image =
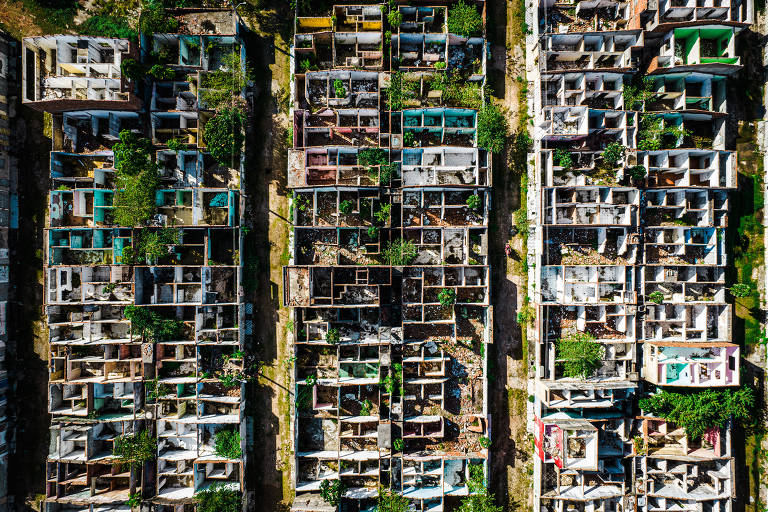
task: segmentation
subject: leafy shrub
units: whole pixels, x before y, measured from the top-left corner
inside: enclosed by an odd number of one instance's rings
[[[308,386],[315,386],[317,383],[318,379],[316,374],[311,374],[305,378],[305,381]]]
[[[360,415],[365,416],[366,416],[370,415],[373,405],[371,401],[367,399],[365,399],[362,404],[361,408]]]
[[[503,512],[503,508],[494,504],[494,496],[486,491],[488,489],[484,489],[478,493],[470,495],[463,499],[457,512]]]
[[[409,512],[409,500],[403,496],[393,491],[380,488],[379,490],[377,506],[377,512]]]
[[[647,172],[646,169],[643,165],[635,165],[627,169],[627,173],[632,179],[636,180],[640,180],[646,177]]]
[[[344,491],[344,484],[338,478],[333,480],[323,480],[320,487],[321,493],[321,497],[332,506],[338,506],[342,495]]]
[[[113,454],[120,462],[129,464],[135,467],[154,459],[157,451],[157,439],[152,437],[146,429],[136,434],[120,436],[115,439],[113,450]]]
[[[130,57],[122,60],[121,63],[121,74],[127,78],[131,80],[135,81],[139,80],[143,78],[145,74],[145,69],[143,65],[136,60]]]
[[[358,150],[357,159],[359,165],[367,167],[371,166],[384,165],[388,163],[387,152],[380,148],[366,148]]]
[[[171,68],[167,66],[160,64],[154,64],[146,73],[146,75],[158,81],[174,80],[175,76],[175,71]]]
[[[413,132],[408,131],[403,134],[403,145],[406,147],[413,147],[415,143],[415,136]]]
[[[348,200],[344,200],[339,203],[339,212],[342,214],[346,215],[351,213],[352,212],[352,208],[353,206],[352,201]]]
[[[393,446],[394,450],[398,451],[402,451],[404,446],[404,441],[400,438],[398,438],[393,441]]]
[[[521,325],[525,325],[535,319],[535,311],[534,307],[530,305],[530,299],[526,296],[523,301],[523,303],[517,313],[517,322]]]
[[[137,507],[141,505],[142,496],[140,492],[135,492],[137,493],[133,493],[129,494],[129,498],[126,502],[126,505],[132,508]]]
[[[244,143],[245,137],[246,115],[241,107],[225,107],[206,123],[204,127],[203,139],[212,157],[221,164],[235,167]]]
[[[127,19],[123,17],[104,14],[97,14],[91,16],[78,26],[78,32],[84,35],[137,40],[137,32],[129,26]]]
[[[398,10],[393,9],[387,14],[387,19],[391,27],[398,28],[402,22],[403,17],[402,13]]]
[[[447,22],[449,33],[467,37],[479,35],[482,33],[482,28],[483,24],[481,15],[477,10],[475,6],[464,2],[464,0],[459,0],[459,2],[449,9]]]
[[[625,148],[621,144],[614,142],[608,144],[602,153],[602,156],[604,163],[611,167],[614,167],[618,165],[620,159],[624,156]]]
[[[501,109],[494,104],[487,104],[483,109],[478,112],[477,135],[479,146],[494,153],[502,153],[504,149],[509,127],[507,119],[504,113]]]
[[[755,403],[754,391],[748,387],[743,387],[739,389],[716,390],[712,389],[682,393],[663,391],[639,401],[641,409],[661,417],[679,426],[684,428],[689,438],[694,440],[700,439],[710,428],[722,428],[732,416],[738,421],[744,423],[753,418]]]
[[[417,257],[417,250],[414,244],[401,238],[400,238],[391,243],[389,241],[383,253],[385,261],[390,265],[397,266],[408,265]]]
[[[472,194],[467,198],[466,203],[468,207],[472,210],[477,210],[480,206],[481,202],[480,197],[476,194]]]
[[[751,293],[751,285],[742,283],[737,283],[730,287],[729,291],[734,297],[741,298],[749,296]]]
[[[595,341],[595,337],[589,333],[581,332],[577,332],[558,340],[556,347],[557,358],[561,360],[557,363],[562,367],[565,376],[571,378],[586,378],[594,374],[601,365],[602,358],[605,352],[604,348],[600,343]]]
[[[442,70],[446,69],[447,65],[446,63],[442,61],[438,61],[433,64],[434,69],[437,70]]]
[[[388,222],[391,216],[391,204],[380,204],[379,209],[373,214],[379,222],[384,223]]]
[[[664,299],[664,295],[662,292],[658,291],[653,291],[655,292],[650,293],[648,297],[648,300],[656,304],[662,304]]]
[[[377,238],[380,230],[381,229],[377,226],[371,226],[367,229],[367,233],[369,237],[373,239]]]
[[[241,438],[240,433],[236,430],[221,430],[216,433],[214,439],[214,451],[216,455],[230,459],[238,459],[242,456],[241,443]]]
[[[558,166],[563,167],[567,172],[573,168],[573,161],[571,153],[565,150],[561,149],[555,149],[553,156],[554,164]]]
[[[241,512],[242,508],[241,493],[231,489],[221,484],[214,484],[204,490],[199,492],[195,496],[197,502],[195,512]]]
[[[178,20],[166,12],[161,0],[152,0],[144,4],[140,18],[140,24],[141,32],[149,36],[156,33],[173,33],[177,31],[179,26]]]
[[[456,301],[456,291],[452,288],[443,288],[438,294],[438,300],[442,306],[447,307],[454,305]]]
[[[130,131],[124,130],[119,133],[120,140],[113,147],[117,180],[115,196],[113,202],[113,218],[115,223],[121,226],[132,227],[145,224],[153,214],[156,208],[155,197],[155,192],[159,184],[159,177],[157,166],[152,160],[152,144],[148,139],[139,137]]]
[[[167,340],[176,337],[179,333],[183,324],[179,321],[175,319],[166,319],[148,308],[132,305],[127,305],[124,309],[123,314],[131,323],[131,329],[134,334],[138,332],[142,337],[154,342]]]
[[[325,341],[330,344],[337,345],[340,341],[340,336],[338,328],[330,328],[327,332],[325,337]]]
[[[344,98],[347,96],[347,92],[346,88],[344,84],[341,79],[336,79],[333,83],[334,90],[336,98]]]
[[[167,143],[168,148],[173,151],[177,153],[187,149],[187,144],[183,142],[179,139],[170,139]]]
[[[482,447],[487,449],[491,446],[491,442],[489,438],[485,436],[481,436],[479,439],[479,443]]]

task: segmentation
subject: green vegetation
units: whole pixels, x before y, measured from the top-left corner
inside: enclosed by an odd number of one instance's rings
[[[237,160],[243,147],[245,139],[246,114],[243,107],[233,105],[222,109],[204,125],[203,139],[208,150],[213,158],[222,165],[226,165],[236,168]]]
[[[731,417],[745,425],[750,421],[758,424],[761,420],[760,416],[754,414],[755,402],[755,397],[753,389],[749,387],[743,387],[737,390],[729,389],[693,391],[678,393],[664,390],[638,402],[642,410],[659,416],[679,426],[684,428],[689,438],[696,440],[701,438],[708,429],[723,427]]]
[[[344,484],[338,478],[333,480],[323,480],[320,487],[321,493],[321,497],[332,506],[338,506],[342,495],[345,489]]]
[[[645,106],[645,102],[649,100],[653,95],[654,80],[649,77],[644,78],[623,84],[623,92],[624,106],[626,110],[644,110]]]
[[[335,345],[340,342],[340,334],[338,328],[330,328],[327,332],[325,337],[325,341],[330,344]]]
[[[146,75],[151,78],[157,81],[162,81],[173,80],[175,77],[175,71],[171,68],[167,66],[160,64],[154,64],[146,71]]]
[[[78,32],[83,35],[116,38],[121,38],[133,40],[137,40],[137,33],[128,23],[127,18],[120,16],[115,16],[107,14],[97,14],[89,17],[81,24],[77,28]]]
[[[573,169],[573,161],[571,153],[569,151],[561,149],[556,149],[553,154],[554,164],[557,166],[563,167],[564,171],[569,171]]]
[[[575,332],[557,341],[556,349],[558,363],[562,368],[565,376],[571,378],[580,378],[584,379],[593,375],[600,366],[605,350],[600,343],[595,341],[595,337],[589,333],[583,332]]]
[[[114,444],[113,455],[122,463],[126,463],[133,466],[137,466],[154,459],[156,455],[157,447],[157,440],[151,437],[148,431],[144,430],[137,434],[120,436],[116,438]]]
[[[464,0],[459,0],[459,2],[449,8],[447,23],[449,32],[458,35],[468,37],[481,35],[483,26],[482,16],[472,3],[465,3]]]
[[[519,325],[524,326],[535,319],[536,311],[534,307],[530,303],[530,299],[528,296],[524,296],[523,302],[518,311],[516,318]]]
[[[136,493],[131,493],[128,500],[126,501],[126,505],[132,508],[141,506],[140,505],[142,500],[142,496],[140,492],[134,492]]]
[[[131,330],[133,334],[140,334],[143,340],[147,340],[155,342],[160,341],[170,340],[179,335],[183,326],[183,322],[175,319],[167,319],[162,317],[147,307],[143,307],[132,305],[127,305],[123,311],[124,317],[131,321]]]
[[[157,264],[161,258],[170,254],[171,250],[171,246],[177,245],[180,239],[179,230],[174,228],[161,228],[157,230],[142,229],[134,231],[134,246],[128,246],[123,248],[121,260],[122,264]]]
[[[438,294],[438,299],[441,305],[445,307],[449,307],[454,305],[456,301],[456,293],[455,289],[451,288],[443,288]]]
[[[489,438],[485,436],[481,436],[479,439],[479,443],[482,447],[486,449],[490,447],[491,445],[491,441]]]
[[[465,498],[456,512],[503,512],[503,508],[494,504],[494,496],[483,489],[480,493],[471,495]]]
[[[395,266],[408,265],[416,259],[417,253],[416,246],[410,242],[400,238],[392,242],[388,242],[386,247],[383,252],[385,262],[390,265]]]
[[[309,374],[305,379],[306,384],[309,386],[315,386],[317,383],[318,379],[316,374]]]
[[[402,110],[406,99],[413,97],[412,92],[404,89],[404,77],[402,72],[399,71],[391,73],[389,86],[387,89],[387,98],[389,110],[394,111]]]
[[[387,15],[388,22],[392,28],[398,28],[402,22],[403,17],[402,13],[397,10],[392,9]]]
[[[480,83],[468,81],[466,77],[457,72],[447,72],[445,73],[434,73],[428,79],[428,85],[431,90],[442,92],[441,98],[447,105],[452,106],[477,109],[481,109],[483,105],[483,97]]]
[[[393,441],[393,449],[396,451],[402,451],[404,446],[404,441],[400,438],[398,438]]]
[[[372,409],[373,405],[371,401],[369,399],[365,399],[362,404],[361,408],[360,415],[365,416],[367,416],[371,414]]]
[[[367,233],[370,238],[374,239],[378,237],[380,229],[378,226],[369,226],[367,230]]]
[[[393,491],[380,488],[379,490],[377,506],[377,512],[408,512],[409,508],[409,502],[407,498]]]
[[[122,60],[121,63],[121,74],[127,78],[134,81],[141,80],[144,76],[146,71],[144,67],[141,63],[134,59],[129,57]]]
[[[650,293],[648,297],[649,301],[659,305],[663,303],[664,298],[664,294],[662,292],[658,291],[653,291],[655,292]]]
[[[651,114],[641,114],[640,121],[640,129],[638,133],[638,149],[643,150],[648,150],[671,149],[678,147],[682,138],[686,136],[690,135],[691,131],[683,129],[682,125],[671,125],[667,126],[663,116]]]
[[[466,203],[467,207],[472,210],[478,210],[480,206],[481,202],[479,195],[475,194],[472,194],[467,198]]]
[[[379,208],[380,209],[374,212],[374,216],[379,222],[383,224],[387,223],[390,219],[391,215],[391,204],[380,204]]]
[[[494,104],[490,103],[477,113],[477,132],[478,146],[495,153],[502,153],[504,149],[509,129],[508,121],[506,116],[502,110]]]
[[[230,459],[238,459],[242,456],[241,445],[241,437],[239,432],[235,430],[221,430],[215,433],[214,442],[214,451],[216,455]]]
[[[143,4],[140,17],[140,29],[142,33],[148,36],[157,33],[172,33],[177,31],[179,27],[179,21],[165,11],[162,1],[158,0],[151,0]]]
[[[352,208],[353,206],[352,201],[348,200],[344,200],[339,203],[339,212],[344,215],[348,215],[352,212]]]
[[[737,283],[730,287],[729,291],[734,297],[738,298],[742,298],[747,297],[751,294],[752,290],[751,286],[749,284],[741,283]]]
[[[347,96],[347,92],[346,88],[344,84],[341,79],[336,79],[333,83],[334,92],[336,98],[344,98]]]
[[[231,489],[221,484],[215,484],[202,491],[198,492],[195,496],[197,501],[195,510],[198,512],[241,512],[242,508],[241,493]]]
[[[627,168],[627,173],[630,178],[634,180],[639,180],[643,179],[647,175],[647,171],[645,167],[641,165],[636,165],[631,167]]]
[[[235,49],[222,57],[222,65],[224,69],[206,73],[201,76],[200,85],[200,98],[208,109],[218,110],[231,104],[234,97],[238,97],[251,77],[251,70],[243,70],[240,52]]]
[[[177,153],[187,149],[187,145],[182,140],[178,139],[170,139],[167,143],[168,148],[173,151]]]
[[[117,185],[113,205],[113,219],[117,225],[129,227],[144,225],[156,211],[155,192],[159,185],[159,178],[157,166],[152,159],[152,144],[148,139],[139,137],[130,131],[124,129],[120,134],[120,140],[113,147],[117,180]]]
[[[380,378],[380,386],[383,387],[386,392],[394,396],[405,394],[402,382],[402,364],[398,363],[393,363],[392,367],[385,377]]]
[[[601,155],[604,163],[611,167],[616,167],[621,159],[624,155],[625,149],[620,143],[612,142],[607,145]]]

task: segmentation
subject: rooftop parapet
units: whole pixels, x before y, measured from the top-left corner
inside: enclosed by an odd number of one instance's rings
[[[133,93],[132,86],[121,74],[121,60],[136,53],[127,39],[57,35],[24,38],[22,56],[24,69],[29,71],[22,82],[22,102],[37,109],[52,112],[68,110],[101,108],[113,110],[137,109],[141,103]]]
[[[647,2],[648,12],[653,16],[648,21],[645,28],[649,30],[658,31],[671,27],[695,26],[705,24],[720,23],[728,25],[750,25],[754,19],[754,5],[750,2],[739,0],[697,0],[659,0],[655,2]]]

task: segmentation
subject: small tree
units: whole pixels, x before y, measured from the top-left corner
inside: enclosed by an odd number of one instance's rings
[[[562,368],[565,376],[571,378],[586,378],[592,375],[600,367],[604,351],[604,347],[600,343],[595,341],[595,337],[589,333],[583,332],[575,332],[558,341],[556,347],[558,363]]]
[[[755,397],[753,389],[749,387],[743,387],[737,390],[709,389],[700,391],[679,393],[666,391],[662,391],[638,402],[642,410],[659,416],[685,429],[688,437],[695,440],[701,438],[710,428],[722,428],[731,417],[742,423],[750,421],[760,421],[758,416],[754,415]]]
[[[377,512],[407,512],[409,509],[409,500],[403,496],[392,491],[381,488],[379,490],[377,508]]]
[[[457,512],[503,512],[503,508],[494,504],[494,496],[490,494],[485,489],[477,494],[473,494],[464,498]]]
[[[211,156],[221,164],[234,167],[243,147],[245,136],[246,116],[244,111],[241,107],[231,106],[222,109],[204,125],[203,139]]]
[[[230,459],[238,459],[242,456],[241,443],[241,437],[239,432],[235,430],[221,430],[216,433],[214,439],[214,451],[216,455]]]
[[[751,287],[749,284],[741,283],[737,283],[730,287],[729,291],[734,297],[739,298],[748,297],[751,293]]]
[[[408,265],[416,259],[417,253],[416,247],[410,242],[400,238],[392,242],[388,242],[383,254],[386,262],[390,265],[395,266]]]
[[[177,153],[187,149],[187,145],[180,139],[170,139],[167,143],[168,148],[173,151]]]
[[[130,57],[122,60],[120,68],[121,68],[121,74],[130,80],[136,81],[141,79],[144,77],[145,71],[144,66],[136,60]]]
[[[569,171],[573,169],[573,163],[572,154],[568,151],[561,149],[555,149],[553,156],[554,164],[564,168],[564,170]]]
[[[658,291],[653,291],[655,292],[650,293],[648,297],[648,300],[658,305],[662,304],[664,300],[664,295],[662,292]]]
[[[483,24],[482,17],[474,5],[466,3],[462,0],[458,0],[460,1],[449,9],[447,22],[450,33],[466,37],[481,35]]]
[[[175,77],[175,71],[171,68],[167,66],[160,64],[154,64],[145,74],[157,81],[162,81],[173,80]]]
[[[197,501],[196,508],[196,512],[241,512],[242,508],[242,504],[241,493],[225,486],[221,484],[215,484],[202,491],[198,492],[195,496]]]
[[[114,209],[113,214],[115,223],[120,226],[133,227],[145,224],[154,213],[156,207],[155,192],[159,184],[159,176],[157,166],[152,160],[152,144],[148,139],[139,137],[129,130],[122,130],[119,135],[120,141],[113,145],[117,183],[113,205]]]
[[[323,480],[320,487],[321,493],[321,497],[332,506],[338,506],[342,495],[345,489],[344,484],[338,478],[333,480]]]
[[[157,440],[151,437],[148,431],[144,430],[139,433],[128,436],[120,436],[115,439],[113,449],[113,454],[121,463],[128,464],[130,468],[130,495],[136,494],[136,470],[141,471],[145,463],[155,458],[157,450]]]
[[[438,299],[441,305],[445,307],[449,307],[454,305],[456,301],[456,293],[455,289],[451,288],[443,288],[438,294]]]
[[[399,10],[393,9],[387,14],[387,19],[389,23],[392,28],[398,28],[402,22],[403,16]]]
[[[178,20],[174,17],[168,14],[164,9],[162,1],[156,0],[151,0],[143,5],[140,17],[140,31],[146,35],[150,36],[155,33],[173,33],[177,31],[179,26]]]
[[[500,108],[493,103],[485,104],[483,109],[478,112],[477,117],[477,142],[479,146],[494,153],[502,153],[504,149],[509,129],[507,118]]]
[[[602,153],[602,156],[604,163],[611,167],[614,167],[618,165],[620,159],[624,156],[625,148],[621,144],[614,142],[608,144]]]

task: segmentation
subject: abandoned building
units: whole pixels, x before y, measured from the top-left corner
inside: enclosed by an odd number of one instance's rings
[[[534,509],[540,512],[731,511],[735,495],[734,465],[731,453],[731,426],[710,429],[698,440],[682,428],[639,408],[637,398],[666,388],[708,389],[740,386],[740,348],[733,340],[725,270],[729,263],[724,238],[728,227],[729,189],[736,188],[736,154],[727,145],[726,79],[743,67],[736,51],[736,34],[753,22],[752,2],[629,2],[541,2],[534,10],[534,40],[540,41],[534,84],[534,160],[529,211],[535,222],[530,293],[536,308],[535,331],[534,436]],[[593,347],[597,356],[594,367],[577,367],[568,346]]]
[[[297,15],[294,40],[295,64],[292,87],[293,148],[289,150],[288,183],[291,199],[290,265],[284,267],[284,305],[291,307],[296,386],[292,422],[295,451],[295,512],[375,509],[380,486],[403,495],[417,511],[443,511],[447,501],[469,495],[473,484],[485,485],[490,437],[485,345],[493,340],[488,244],[491,174],[491,155],[477,144],[477,114],[485,81],[486,42],[483,36],[465,37],[449,33],[447,23],[452,2],[437,2],[423,6],[394,5],[402,22],[390,27],[380,5],[337,5],[325,17]],[[468,93],[478,100],[470,107],[444,95],[435,82],[454,74],[465,79]],[[324,488],[338,481],[339,503],[327,501]],[[484,2],[473,2],[484,16]]]
[[[243,170],[240,157],[219,159],[208,150],[203,133],[224,106],[242,101],[244,83],[232,90],[214,88],[216,73],[246,73],[239,18],[232,11],[184,10],[178,14],[179,33],[144,35],[141,46],[128,40],[70,36],[47,36],[24,39],[23,102],[53,114],[50,161],[49,224],[46,229],[45,309],[50,341],[49,379],[50,447],[46,472],[45,512],[126,511],[135,491],[153,512],[192,511],[198,492],[220,485],[243,493],[243,449],[220,453],[218,438],[226,435],[245,445],[243,389],[248,370],[244,354],[240,227],[244,204],[239,190]],[[125,167],[142,158],[154,177],[145,219],[125,222],[125,208],[139,210],[124,202],[131,186]],[[132,468],[116,451],[118,441],[146,434],[157,444],[153,460]],[[137,80],[121,76],[121,59],[143,60],[161,54],[163,75]]]

